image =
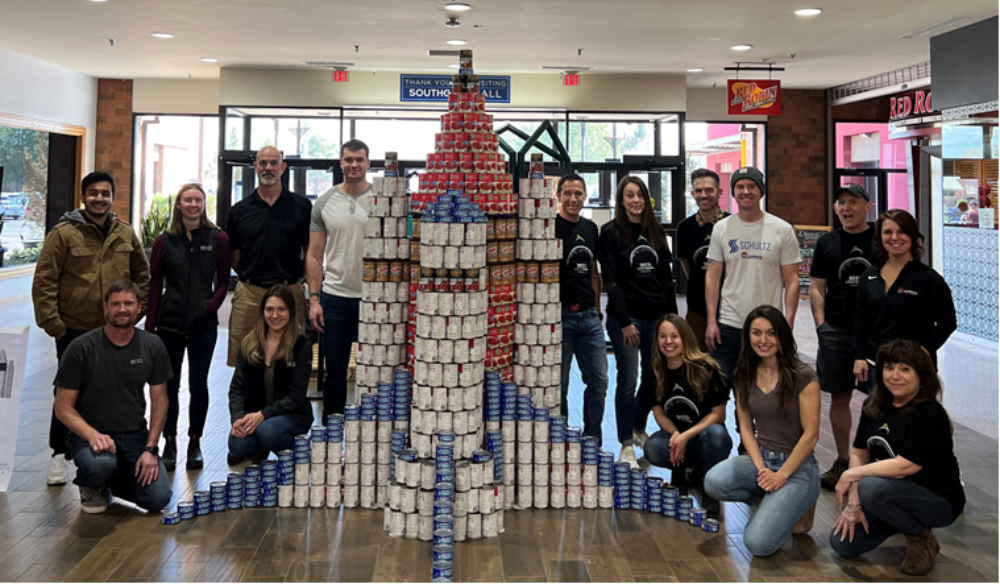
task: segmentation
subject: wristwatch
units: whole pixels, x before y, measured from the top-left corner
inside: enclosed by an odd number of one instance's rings
[[[158,457],[159,449],[157,445],[153,445],[155,446],[148,446],[144,448],[144,452],[149,452],[153,454]]]

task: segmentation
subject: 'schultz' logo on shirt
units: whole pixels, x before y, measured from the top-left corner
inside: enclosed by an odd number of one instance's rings
[[[143,363],[143,362],[142,358],[138,358],[134,359],[131,359],[130,362],[131,365],[138,365]]]

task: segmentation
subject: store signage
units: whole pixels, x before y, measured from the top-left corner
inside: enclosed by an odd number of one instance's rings
[[[579,74],[565,74],[563,77],[563,86],[579,86]]]
[[[401,74],[400,79],[400,102],[447,102],[452,86],[452,75],[423,75]],[[480,92],[485,98],[486,103],[510,103],[510,91],[511,85],[510,76],[479,76]]]
[[[338,70],[334,70],[332,76],[332,82],[349,82],[349,72],[345,70],[344,71]]]
[[[740,80],[727,80],[727,109],[729,115],[781,115],[781,95],[780,80]]]
[[[917,91],[911,95],[908,95],[890,98],[890,121],[895,121],[907,118],[911,116],[921,116],[939,113],[931,106],[931,91]]]

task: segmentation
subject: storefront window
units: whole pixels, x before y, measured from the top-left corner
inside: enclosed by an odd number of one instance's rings
[[[206,191],[209,217],[215,217],[216,205],[215,191],[218,183],[218,118],[203,116],[161,116],[141,115],[136,117],[135,126],[132,221],[133,225],[140,226],[155,207],[157,213],[170,213],[171,203],[181,185],[192,182],[201,184]]]
[[[354,123],[354,138],[361,140],[369,146],[371,159],[383,159],[386,152],[396,152],[399,160],[425,160],[428,154],[434,152],[435,134],[441,132],[441,122],[436,119],[421,120],[413,119],[398,120],[394,119],[356,119]],[[336,152],[334,158],[339,158],[339,152]]]
[[[1,266],[8,266],[35,263],[45,232],[45,218],[48,189],[49,145],[49,133],[40,131],[0,126],[0,250]]]
[[[251,150],[255,151],[267,146],[275,146],[287,156],[295,156],[314,159],[339,158],[340,120],[317,118],[252,118],[251,123]]]
[[[655,155],[654,124],[650,122],[571,121],[569,129],[568,151],[573,162],[604,162],[610,160],[621,160],[624,155]],[[581,120],[587,116],[575,116]]]
[[[765,124],[746,124],[695,122],[686,122],[685,127],[686,176],[686,191],[691,192],[690,173],[699,168],[706,168],[720,175],[720,185],[724,192],[719,205],[728,212],[737,208],[729,190],[729,182],[732,172],[743,166],[755,166],[767,175],[764,160],[764,148]],[[689,195],[685,202],[686,216],[697,212],[697,206]]]

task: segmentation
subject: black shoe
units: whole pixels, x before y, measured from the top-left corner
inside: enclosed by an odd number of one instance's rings
[[[200,436],[190,436],[189,439],[187,454],[186,468],[190,470],[202,469],[204,465],[204,461],[200,445]]]
[[[244,458],[235,456],[229,452],[227,455],[227,464],[230,466],[237,466],[241,464],[244,460]]]
[[[678,489],[681,495],[687,495],[690,484],[687,478],[686,467],[678,467],[671,470],[670,484]]]
[[[701,504],[704,509],[706,509],[707,513],[714,518],[718,517],[720,510],[720,503],[702,490]]]
[[[686,474],[686,478],[689,484],[699,486],[703,484],[705,475],[706,474],[704,470],[699,468],[688,468]]]
[[[176,466],[177,452],[176,436],[165,436],[165,444],[161,458],[168,472],[173,472]]]
[[[838,459],[829,470],[821,475],[821,486],[826,489],[834,490],[842,475],[849,467],[849,461],[842,459]]]

